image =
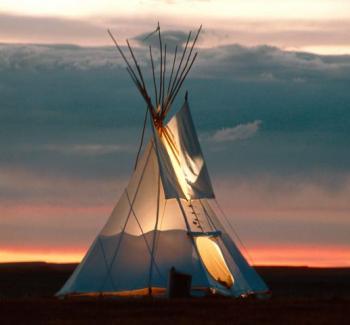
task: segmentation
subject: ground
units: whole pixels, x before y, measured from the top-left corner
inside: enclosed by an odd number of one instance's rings
[[[333,269],[301,268],[271,267],[257,267],[257,270],[267,283],[273,292],[272,296],[269,300],[223,298],[218,297],[175,300],[142,298],[110,300],[106,299],[71,300],[57,300],[52,296],[63,284],[76,265],[70,264],[65,265],[38,263],[25,263],[23,264],[0,264],[0,324],[137,324],[252,324],[350,324],[350,269],[345,268]]]

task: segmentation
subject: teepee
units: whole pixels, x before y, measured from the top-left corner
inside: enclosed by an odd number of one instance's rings
[[[150,98],[139,64],[127,39],[127,47],[130,53],[129,59],[110,32],[109,33],[117,48],[127,65],[127,70],[147,105],[141,143],[131,179],[105,225],[98,235],[85,256],[63,287],[57,294],[58,296],[75,295],[160,295],[166,293],[171,269],[191,276],[191,293],[217,293],[229,296],[243,296],[251,294],[264,293],[268,291],[266,284],[249,264],[232,238],[232,230],[230,224],[217,203],[193,122],[186,92],[184,105],[167,121],[170,109],[198,53],[193,52],[201,27],[192,39],[190,32],[180,55],[176,47],[170,62],[169,75],[166,79],[167,63],[167,49],[162,40],[159,24],[156,31],[146,37],[159,37],[159,72],[155,69],[151,46],[149,46],[154,92],[154,99]],[[144,132],[149,119],[151,130],[151,138],[140,155]]]

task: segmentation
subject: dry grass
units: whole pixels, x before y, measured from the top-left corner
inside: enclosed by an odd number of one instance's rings
[[[154,299],[147,298],[121,299],[56,300],[52,297],[72,271],[74,265],[21,264],[23,265],[0,265],[0,324],[193,324],[336,324],[350,324],[350,269],[269,268],[258,268],[259,273],[264,277],[273,292],[273,297],[268,300],[243,299],[245,300],[215,297],[178,300]]]

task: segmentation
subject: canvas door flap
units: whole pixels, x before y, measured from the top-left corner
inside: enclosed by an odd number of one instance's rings
[[[183,106],[169,122],[169,123],[158,132],[156,136],[158,143],[160,169],[162,170],[162,179],[165,192],[166,198],[172,198],[179,197],[187,199],[214,198],[214,194],[204,158],[200,146],[191,115],[187,101]]]
[[[209,237],[202,236],[195,239],[196,243],[200,256],[207,271],[213,279],[222,285],[227,288],[231,288],[234,282],[234,279],[226,263],[220,248],[215,241],[216,240]]]
[[[173,164],[169,155],[167,152],[167,149],[163,142],[159,136],[158,131],[154,129],[154,134],[155,148],[157,155],[159,167],[159,170],[163,187],[164,193],[165,198],[168,199],[180,197],[186,199],[186,197],[181,187],[177,178]]]

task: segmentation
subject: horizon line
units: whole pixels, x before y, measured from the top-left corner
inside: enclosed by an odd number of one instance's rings
[[[350,265],[337,265],[331,266],[321,265],[317,266],[317,265],[293,264],[282,264],[284,263],[278,264],[279,263],[273,264],[269,264],[260,263],[256,264],[250,264],[251,266],[261,268],[297,268],[320,269],[350,269]],[[42,260],[20,261],[7,261],[6,262],[0,261],[0,267],[6,265],[29,265],[33,264],[38,265],[70,265],[74,264],[79,265],[81,261],[71,261],[63,262],[46,261]]]

